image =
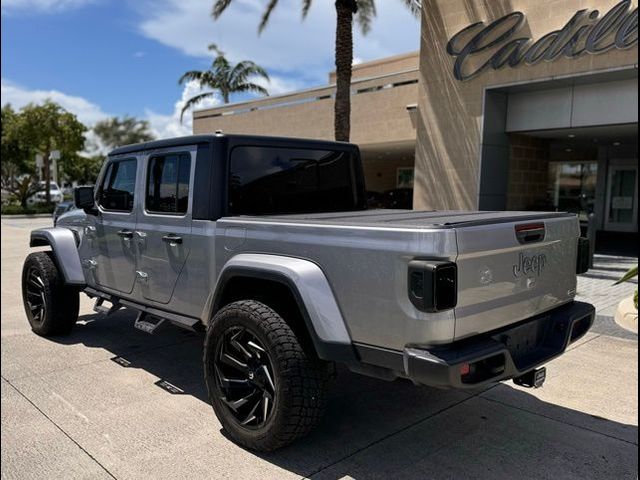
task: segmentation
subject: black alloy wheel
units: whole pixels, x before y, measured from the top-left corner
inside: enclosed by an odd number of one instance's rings
[[[217,343],[216,347],[214,368],[215,372],[215,380],[220,392],[220,399],[228,408],[230,412],[243,427],[250,428],[262,427],[269,419],[276,401],[277,397],[272,363],[266,350],[257,337],[247,329],[243,327],[232,327],[227,329]]]
[[[65,284],[64,279],[55,262],[53,251],[30,253],[24,263],[22,275],[22,293],[25,312],[32,329],[36,334],[44,336],[64,334],[69,333],[78,319],[79,307],[79,291],[77,287]]]
[[[46,310],[45,285],[38,268],[32,266],[27,269],[26,275],[25,290],[26,294],[25,303],[31,315],[32,322],[41,324],[46,317],[47,309]]]
[[[226,305],[217,312],[208,326],[205,340],[203,364],[209,400],[225,432],[232,440],[249,449],[260,451],[272,451],[289,444],[311,431],[319,422],[326,404],[326,393],[329,376],[329,364],[318,359],[314,351],[306,342],[302,342],[285,319],[269,306],[256,300],[241,300]]]

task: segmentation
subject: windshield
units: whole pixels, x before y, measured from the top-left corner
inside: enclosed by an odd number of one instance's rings
[[[58,184],[54,182],[50,182],[50,190],[59,190]],[[45,187],[46,186],[46,182],[44,181],[40,181],[39,184],[41,187]]]

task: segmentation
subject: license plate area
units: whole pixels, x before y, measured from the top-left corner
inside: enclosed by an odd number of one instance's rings
[[[548,317],[532,322],[528,322],[501,334],[495,339],[504,344],[511,356],[513,361],[517,368],[522,369],[534,363],[540,356],[547,347],[545,341],[548,335],[550,320]]]

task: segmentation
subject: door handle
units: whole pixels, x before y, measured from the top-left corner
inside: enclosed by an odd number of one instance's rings
[[[183,239],[179,236],[174,234],[167,234],[162,237],[162,240],[167,243],[174,244],[182,244]]]
[[[129,239],[133,237],[133,232],[130,230],[124,229],[117,232],[118,236],[123,237],[121,238]]]

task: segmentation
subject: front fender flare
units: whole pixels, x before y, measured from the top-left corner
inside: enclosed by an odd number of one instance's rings
[[[85,286],[86,284],[79,256],[75,237],[72,231],[66,228],[56,227],[39,229],[31,231],[30,243],[30,247],[50,246],[53,252],[58,267],[61,271],[64,279],[65,284],[70,285]]]
[[[212,312],[217,312],[226,282],[235,277],[245,276],[280,282],[288,286],[296,300],[320,358],[327,360],[354,361],[356,357],[348,330],[327,279],[320,267],[309,260],[270,254],[239,254],[230,259],[224,266],[219,277],[212,300]]]

